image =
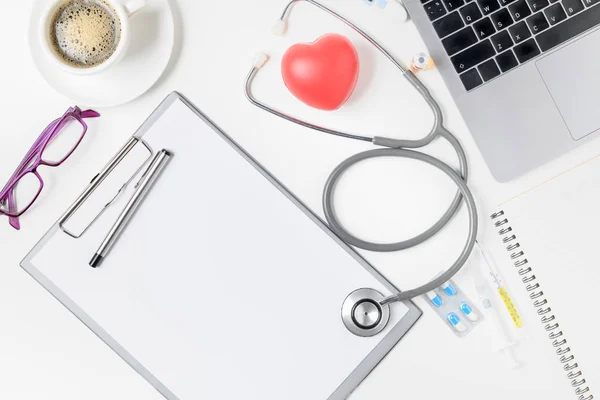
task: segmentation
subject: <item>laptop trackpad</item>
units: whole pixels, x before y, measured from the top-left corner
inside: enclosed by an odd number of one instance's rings
[[[574,140],[578,140],[600,128],[600,109],[599,105],[600,85],[600,54],[597,50],[600,39],[600,29],[559,50],[535,63]]]

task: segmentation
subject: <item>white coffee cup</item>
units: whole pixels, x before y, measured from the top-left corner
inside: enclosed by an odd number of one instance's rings
[[[101,0],[113,8],[119,21],[121,29],[119,41],[116,48],[111,56],[98,65],[88,68],[80,68],[67,64],[56,51],[51,37],[52,25],[56,13],[63,4],[67,4],[72,0],[51,0],[42,15],[41,21],[40,38],[43,48],[49,57],[58,67],[67,72],[78,75],[89,75],[96,74],[107,69],[120,61],[124,55],[131,39],[130,26],[129,21],[133,15],[147,5],[147,0]]]

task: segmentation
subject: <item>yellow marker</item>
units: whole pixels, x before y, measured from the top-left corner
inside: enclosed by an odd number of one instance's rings
[[[499,273],[492,265],[477,241],[475,248],[476,247],[485,261],[489,269],[489,273],[504,304],[512,320],[517,328],[522,328],[524,324],[519,313],[518,312],[506,288],[503,284],[502,280]]]
[[[509,294],[505,287],[498,288],[498,292],[503,301],[503,302],[509,313],[516,327],[519,328],[523,327],[523,322]]]

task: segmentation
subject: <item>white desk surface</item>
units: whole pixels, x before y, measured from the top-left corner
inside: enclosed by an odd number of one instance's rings
[[[104,164],[171,90],[181,91],[321,216],[321,190],[331,169],[348,156],[371,145],[324,136],[277,119],[251,106],[243,96],[242,85],[255,50],[267,49],[274,59],[256,80],[257,95],[317,122],[364,132],[414,137],[428,128],[425,111],[398,73],[366,44],[350,34],[360,54],[362,73],[354,96],[344,108],[332,115],[309,111],[287,94],[277,72],[277,58],[286,47],[297,41],[309,41],[328,31],[347,33],[338,23],[306,5],[296,7],[287,39],[270,37],[270,28],[287,1],[282,0],[222,1],[173,0],[178,32],[174,58],[165,76],[144,96],[128,104],[100,111],[103,117],[91,123],[87,139],[69,161],[59,168],[41,170],[47,185],[37,205],[22,218],[22,232],[13,231],[3,217],[0,224],[0,399],[114,399],[162,399],[156,391],[18,266],[22,258]],[[538,384],[546,385],[543,360],[528,360],[525,369],[514,371],[506,369],[481,329],[461,341],[451,334],[421,299],[416,299],[425,315],[352,396],[353,400],[413,398],[453,398],[494,400],[536,398]],[[5,181],[44,126],[73,103],[48,86],[34,68],[28,53],[26,31],[32,0],[6,2],[0,32],[3,39],[0,75],[2,128],[0,132],[0,181]],[[341,186],[341,216],[351,227],[371,238],[387,240],[413,231],[401,223],[434,219],[430,209],[408,211],[405,207],[422,203],[416,195],[447,199],[454,193],[448,183],[432,184],[431,172],[425,167],[409,165],[413,177],[405,177],[402,161],[381,160],[351,172]],[[480,204],[482,220],[502,201],[600,153],[599,140],[507,185],[494,182],[438,74],[434,70],[420,76],[443,106],[449,128],[457,135],[467,150],[471,166],[470,184]],[[365,254],[368,259],[395,284],[404,288],[430,277],[446,266],[463,236],[464,214],[429,244],[402,254]],[[327,4],[343,12],[382,42],[394,55],[407,64],[414,53],[425,49],[412,24],[395,25],[392,15],[367,7],[362,0],[326,0]],[[432,153],[452,163],[453,155],[448,146],[438,143],[431,146]],[[432,199],[426,206],[441,211],[446,204]],[[458,284],[468,285],[468,281],[459,277]]]

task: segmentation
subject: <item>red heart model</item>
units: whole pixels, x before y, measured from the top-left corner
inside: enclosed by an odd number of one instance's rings
[[[282,75],[285,85],[296,98],[308,105],[315,108],[329,111],[338,109],[345,103],[352,93],[358,80],[359,70],[359,61],[357,52],[350,40],[340,34],[325,34],[312,43],[301,43],[293,45],[285,52],[282,62]]]

